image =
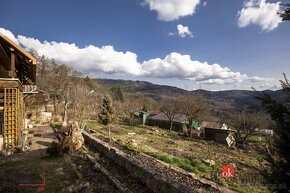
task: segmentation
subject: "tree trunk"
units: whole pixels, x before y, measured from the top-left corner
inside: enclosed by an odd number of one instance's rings
[[[110,123],[108,126],[108,129],[109,141],[111,140],[111,136],[110,127]]]
[[[173,126],[173,120],[170,121],[170,126],[169,131],[171,131]]]
[[[243,145],[249,137],[250,135],[251,134],[246,134],[245,136],[241,138],[241,145]]]
[[[129,118],[130,116],[129,120],[129,124],[132,125],[133,123],[132,124],[133,120],[133,113],[130,112],[130,114]]]
[[[190,139],[192,136],[192,121],[189,121],[188,131],[188,135]]]
[[[58,115],[57,114],[56,103],[56,98],[54,94],[53,96],[53,100],[54,112],[54,116]]]
[[[68,117],[67,114],[68,106],[68,102],[66,98],[64,106],[64,116],[62,126],[66,127],[67,125],[67,121]]]

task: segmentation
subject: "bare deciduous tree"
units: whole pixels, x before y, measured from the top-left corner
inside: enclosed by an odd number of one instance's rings
[[[71,69],[67,66],[63,64],[59,66],[57,70],[57,76],[55,77],[57,81],[59,84],[58,90],[55,92],[58,92],[59,97],[63,102],[64,100],[64,109],[63,122],[62,126],[66,127],[67,125],[68,119],[68,115],[69,97],[69,93],[72,86],[72,81],[71,83],[72,77],[72,69]]]
[[[122,111],[129,119],[129,123],[132,124],[133,124],[133,113],[140,110],[141,109],[141,105],[138,96],[137,96],[133,94],[126,94],[124,98],[124,102],[123,103],[119,103],[118,109]]]
[[[93,90],[85,83],[83,79],[78,79],[80,80],[75,81],[70,88],[69,93],[70,99],[71,119],[75,122],[77,122],[81,130],[82,131],[93,116],[97,114],[97,111],[99,102],[99,98],[97,92]]]
[[[242,112],[235,112],[237,113],[232,113],[227,116],[226,124],[232,129],[234,129],[237,131],[235,135],[237,144],[239,145],[243,145],[249,137],[250,137],[258,133],[260,129],[264,129],[267,125],[268,122],[265,113],[259,112],[254,113]]]
[[[187,117],[189,123],[188,130],[188,135],[191,139],[192,133],[192,126],[195,121],[196,121],[200,122],[205,116],[209,108],[209,106],[205,98],[202,93],[198,92],[193,92],[195,93],[189,93],[181,97],[180,98],[180,104],[181,112],[183,112]]]
[[[166,98],[161,101],[161,104],[160,111],[163,112],[170,122],[170,126],[169,130],[171,131],[172,130],[173,122],[175,117],[180,111],[180,104],[178,100],[176,99],[172,99]]]

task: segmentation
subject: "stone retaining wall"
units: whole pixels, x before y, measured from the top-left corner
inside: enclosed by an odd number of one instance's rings
[[[147,187],[151,189],[153,192],[160,193],[195,193],[195,191],[177,182],[173,181],[173,180],[150,168],[143,164],[138,160],[132,157],[131,157],[114,147],[109,146],[108,144],[92,136],[85,132],[83,132],[84,139],[86,144],[87,143],[94,146],[99,152],[103,154],[109,158],[117,164],[123,167],[135,177],[140,179],[141,181],[145,183]]]

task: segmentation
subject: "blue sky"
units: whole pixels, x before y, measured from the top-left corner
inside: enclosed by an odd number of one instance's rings
[[[260,89],[277,89],[283,72],[290,75],[290,35],[290,22],[283,22],[274,14],[282,8],[277,1],[255,0],[240,1],[224,0],[217,1],[211,0],[179,0],[100,0],[96,1],[90,0],[28,0],[24,1],[10,0],[1,0],[0,7],[0,31],[26,48],[33,47],[40,53],[55,59],[60,63],[64,63],[93,77],[145,80],[160,84],[171,85],[189,89],[199,88],[211,90],[236,89],[249,89],[253,87]]]

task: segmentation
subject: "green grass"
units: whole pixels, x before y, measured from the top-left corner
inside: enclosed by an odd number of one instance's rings
[[[166,155],[163,154],[159,152],[145,152],[143,153],[147,153],[146,154],[158,159],[167,163],[172,164],[174,163],[173,157]]]
[[[144,151],[143,150],[139,148],[138,147],[131,144],[125,144],[124,146],[129,150],[136,153],[140,153]]]
[[[145,153],[160,160],[170,164],[176,165],[181,168],[189,172],[199,173],[200,172],[208,172],[210,169],[211,168],[205,165],[205,164],[198,160],[191,160],[177,157],[173,156],[158,152],[143,152]]]
[[[92,120],[88,122],[86,126],[88,128],[93,129],[97,129],[101,128],[101,124],[99,124],[97,120]]]
[[[53,128],[59,129],[61,127],[62,123],[63,122],[50,122],[50,126]]]
[[[248,142],[257,143],[265,143],[266,141],[266,140],[265,136],[260,136],[256,135],[254,136],[250,136],[247,140]]]
[[[141,152],[160,160],[169,164],[172,164],[177,166],[189,172],[199,173],[200,172],[209,172],[210,168],[200,161],[198,160],[190,160],[173,156],[163,153],[159,152],[151,151],[146,150],[131,144],[125,144],[124,146],[131,151],[132,151],[136,153],[141,153]]]

